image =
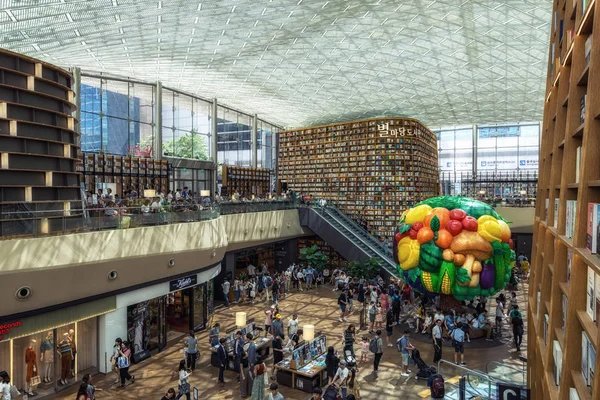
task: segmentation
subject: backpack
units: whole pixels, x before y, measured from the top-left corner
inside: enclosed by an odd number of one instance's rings
[[[395,295],[392,298],[392,308],[395,309],[400,309],[401,307],[401,301],[399,297]]]
[[[371,306],[373,307],[370,307],[369,312],[369,317],[375,318],[376,311],[376,307],[375,306]]]
[[[377,347],[377,344],[378,338],[376,337],[372,339],[371,340],[369,344],[369,351],[372,353],[376,353],[378,345]]]
[[[431,386],[431,394],[432,398],[439,399],[444,398],[445,394],[445,390],[444,381],[443,377],[440,375],[438,375],[434,377],[433,378]]]
[[[403,343],[403,339],[406,337],[404,336],[403,336],[397,340],[396,344],[398,352],[402,352],[404,346]]]

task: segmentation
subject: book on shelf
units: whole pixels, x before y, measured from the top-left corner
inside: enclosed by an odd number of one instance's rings
[[[586,307],[586,311],[591,320],[595,322],[596,316],[596,308],[595,285],[595,273],[593,269],[588,266],[587,273]]]
[[[566,230],[565,235],[567,238],[572,239],[574,235],[576,217],[576,213],[577,201],[575,200],[567,200],[566,205],[567,205],[566,222]]]
[[[559,38],[559,42],[562,42],[563,36],[564,24],[564,20],[561,19],[559,22],[559,32],[558,30]]]
[[[584,124],[585,123],[585,119],[587,100],[587,93],[580,98],[580,124]]]
[[[581,372],[586,386],[589,386],[589,369],[588,364],[589,360],[588,355],[590,343],[590,339],[585,331],[582,331],[582,336],[581,347],[582,351],[581,358]]]
[[[559,203],[560,199],[556,198],[554,200],[554,221],[553,225],[555,229],[556,228],[558,227],[558,219]]]
[[[562,372],[562,355],[563,357],[562,350],[560,344],[557,340],[553,340],[553,348],[554,368],[553,370],[555,383],[558,387],[560,384],[560,379]]]
[[[580,398],[579,396],[576,388],[570,388],[569,391],[569,400],[580,400]]]
[[[589,385],[593,391],[593,388],[595,372],[596,351],[594,347],[592,342],[590,341],[588,348],[588,366],[589,370],[588,377],[588,387]]]
[[[595,321],[597,326],[600,327],[600,275],[596,274],[595,277],[595,313],[596,317]]]
[[[544,221],[546,221],[547,223],[548,217],[549,200],[547,197],[544,201],[545,206],[544,213]]]
[[[544,314],[543,336],[543,337],[545,345],[546,344],[547,344],[548,333],[549,321],[549,314]]]
[[[536,307],[536,312],[539,313],[540,309],[541,295],[541,291],[539,291],[537,292]]]
[[[576,150],[576,157],[575,176],[575,183],[579,183],[580,175],[581,160],[582,152],[582,148],[580,145]]]
[[[585,43],[585,60],[586,66],[589,65],[590,57],[592,49],[592,35],[589,35]]]
[[[587,250],[594,254],[598,253],[598,235],[599,233],[598,228],[599,220],[600,204],[596,203],[588,203],[587,223],[586,246]]]
[[[569,284],[570,283],[572,266],[573,252],[574,251],[570,248],[568,248],[567,253],[567,284]]]
[[[568,306],[568,300],[566,295],[564,293],[562,296],[562,324],[561,328],[564,332],[565,329],[567,316]]]

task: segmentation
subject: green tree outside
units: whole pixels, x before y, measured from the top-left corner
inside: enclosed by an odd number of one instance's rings
[[[171,139],[163,142],[162,149],[164,155],[175,157],[202,160],[209,160],[210,156],[208,150],[207,138],[193,131],[176,139]]]

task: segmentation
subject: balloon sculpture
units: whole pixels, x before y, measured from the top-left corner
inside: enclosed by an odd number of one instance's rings
[[[458,300],[470,300],[477,296],[492,296],[504,288],[510,277],[515,258],[510,228],[504,219],[490,206],[479,201],[463,197],[441,196],[422,201],[412,208],[404,212],[394,235],[394,258],[398,264],[398,271],[415,290],[451,295]]]

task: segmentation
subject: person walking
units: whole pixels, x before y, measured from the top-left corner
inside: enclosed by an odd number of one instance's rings
[[[410,334],[410,330],[408,329],[404,331],[404,335],[398,340],[398,346],[401,352],[402,360],[402,371],[401,376],[408,377],[411,372],[413,372],[408,369],[408,365],[410,356],[410,351],[415,349],[413,345],[409,342]]]
[[[228,362],[227,352],[224,346],[227,341],[227,338],[221,338],[217,347],[217,353],[219,361],[219,372],[218,381],[221,387],[223,387],[225,383],[224,378],[224,373],[226,366]]]
[[[348,368],[346,366],[346,360],[341,360],[337,371],[331,384],[338,388],[341,394],[342,400],[346,400],[347,392],[347,383],[349,372]]]
[[[505,317],[504,310],[504,303],[502,298],[498,297],[496,300],[497,304],[496,306],[495,321],[495,328],[497,337],[500,337],[502,328],[502,323]]]
[[[181,360],[179,364],[178,371],[179,380],[178,387],[178,393],[175,400],[178,400],[185,395],[187,400],[190,400],[190,385],[188,379],[191,373],[186,367],[186,360]]]
[[[194,372],[196,366],[196,362],[198,359],[198,346],[197,348],[198,341],[195,335],[193,330],[190,330],[189,335],[185,340],[186,350],[186,354],[187,368]]]
[[[217,346],[219,343],[220,325],[219,323],[215,323],[209,332],[209,341],[211,346]]]
[[[284,400],[284,398],[282,394],[278,392],[278,384],[276,383],[272,383],[269,388],[270,393],[267,397],[267,400]]]
[[[90,382],[92,382],[92,378],[90,374],[85,374],[82,379],[82,383],[85,383],[87,386],[87,399],[85,400],[94,400],[96,399],[95,394],[96,391],[100,392],[104,390],[100,388],[95,388],[95,386]]]
[[[443,330],[442,325],[442,321],[438,319],[435,324],[432,330],[432,336],[434,351],[433,364],[437,364],[440,359],[442,359],[442,347],[443,343],[442,338],[442,334]]]
[[[119,350],[121,349],[122,339],[120,338],[116,338],[115,341],[113,348],[113,352],[110,359],[111,363],[111,368],[117,375],[117,377],[113,383],[118,384],[120,381],[119,369],[117,365],[117,361],[119,356]]]
[[[329,346],[328,349],[325,360],[328,381],[327,385],[331,385],[335,376],[338,367],[339,359],[336,354],[333,346]]]
[[[279,336],[283,339],[285,339],[285,337],[283,325],[283,321],[281,320],[281,316],[280,314],[276,314],[271,327],[272,332],[271,333],[275,336]]]
[[[374,341],[375,346],[369,346],[374,348],[371,349],[374,354],[374,369],[373,369],[376,374],[379,372],[379,366],[381,359],[383,355],[383,342],[381,338],[382,331],[377,329],[376,334],[376,336],[371,340]]]
[[[117,365],[119,369],[120,379],[120,383],[119,388],[125,387],[125,381],[129,379],[130,383],[135,383],[135,377],[129,374],[130,361],[131,353],[129,342],[126,341],[121,343],[121,348],[118,353],[119,354],[117,362]]]
[[[356,342],[356,329],[354,325],[355,324],[350,324],[346,330],[345,330],[343,335],[344,347],[343,346],[344,358],[347,351],[350,351],[353,357],[355,357],[354,346]]]
[[[288,336],[291,337],[297,332],[298,328],[298,317],[297,313],[293,313],[291,320],[290,318],[287,325]]]
[[[233,287],[235,298],[235,304],[238,304],[240,301],[241,287],[243,284],[243,282],[238,278],[237,277],[234,281]]]
[[[340,310],[340,314],[339,321],[342,322],[348,322],[345,318],[346,313],[347,303],[348,302],[346,292],[343,290],[342,285],[339,285],[340,294],[338,298],[338,303]]]
[[[229,299],[229,295],[231,284],[228,280],[225,280],[221,286],[222,286],[223,293],[226,307],[228,307],[230,306]]]
[[[513,337],[515,345],[517,352],[521,351],[522,338],[524,333],[524,326],[521,311],[520,313],[518,305],[514,305],[509,315],[513,329]]]
[[[263,361],[261,356],[257,356],[257,363],[254,368],[254,379],[252,389],[251,400],[264,400],[265,396],[264,392],[265,390],[265,382],[264,375],[266,371],[266,367]]]
[[[275,305],[272,305],[269,309],[265,311],[265,316],[266,314],[265,321],[265,336],[266,336],[271,333],[271,329],[272,321],[275,315],[275,311],[276,307]]]
[[[246,351],[246,357],[248,361],[248,368],[252,373],[253,368],[256,363],[257,357],[256,345],[253,340],[254,338],[252,333],[248,332],[246,335],[247,343],[248,343],[248,347]]]
[[[461,363],[459,364],[464,366],[468,365],[464,362],[464,342],[465,336],[464,331],[461,329],[463,324],[459,322],[457,328],[452,332],[451,337],[452,338],[455,351],[454,354],[454,360],[456,365],[458,365],[458,355],[460,352]]]
[[[386,342],[388,347],[393,347],[393,345],[391,342],[391,338],[393,335],[393,328],[394,324],[393,317],[393,312],[391,308],[390,307],[387,311],[386,316]]]

